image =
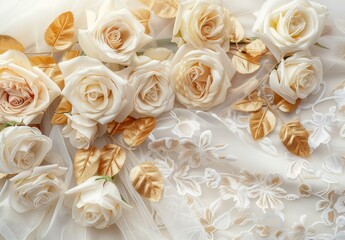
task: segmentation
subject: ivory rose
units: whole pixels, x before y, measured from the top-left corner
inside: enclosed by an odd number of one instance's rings
[[[226,98],[228,88],[231,86],[231,80],[235,73],[235,70],[229,58],[220,46],[215,46],[213,50],[204,48],[198,49],[193,49],[190,45],[186,44],[179,48],[171,63],[172,69],[172,80],[174,81],[176,93],[176,98],[184,105],[189,108],[207,110],[223,102]]]
[[[104,62],[116,63],[126,65],[128,65],[136,54],[136,52],[152,40],[150,36],[145,34],[145,29],[127,8],[122,4],[120,0],[106,0],[97,13],[88,10],[86,14],[87,20],[87,29],[79,31],[78,37],[80,46],[87,55],[91,57],[96,58]]]
[[[60,93],[59,87],[46,75],[37,67],[33,67],[25,55],[26,54],[14,50],[10,50],[0,55],[0,123],[9,122],[9,121],[22,122],[27,125],[34,121],[39,122],[40,118],[51,103]]]
[[[65,86],[62,92],[62,94],[72,105],[75,112],[80,114],[82,117],[93,120],[101,124],[105,124],[113,120],[120,122],[124,120],[133,109],[133,92],[132,87],[128,84],[126,80],[110,70],[97,60],[88,57],[82,56],[59,64],[60,68],[65,79]]]
[[[314,44],[321,35],[325,26],[328,14],[328,11],[325,6],[311,1],[303,0],[267,0],[262,6],[260,10],[256,21],[253,27],[253,31],[267,46],[277,59],[283,58],[286,54],[308,49],[312,45]]]
[[[72,218],[78,223],[83,226],[90,227],[94,227],[98,229],[102,229],[113,224],[118,221],[122,214],[122,208],[129,209],[131,207],[121,199],[121,196],[116,186],[113,182],[102,179],[98,176],[95,176],[90,178],[83,183],[67,191],[65,194],[70,195],[75,195],[75,198],[72,209]]]
[[[176,43],[180,46],[185,43],[191,44],[194,48],[209,47],[216,44],[222,46],[227,51],[229,50],[230,42],[230,38],[233,31],[232,28],[231,16],[228,10],[222,6],[221,1],[209,0],[186,0],[180,2],[173,31],[173,37],[172,41]]]
[[[162,59],[163,56],[168,57],[170,56],[169,51],[164,51],[167,49],[160,49],[161,53],[156,52],[153,50],[149,51],[150,58],[145,55],[139,57],[136,63],[136,66],[130,66],[122,72],[128,80],[128,82],[134,87],[134,108],[131,116],[138,118],[149,116],[155,117],[164,112],[171,110],[174,104],[174,87],[170,76],[171,68],[170,61]],[[154,60],[156,59],[161,59],[161,60]]]
[[[39,129],[26,126],[13,126],[6,128],[0,132],[0,173],[14,174],[30,169],[39,165],[50,150],[52,146],[52,141],[46,136],[42,135]]]
[[[303,99],[307,97],[311,94],[317,92],[319,89],[321,80],[323,76],[322,65],[320,58],[316,57],[310,56],[309,52],[299,52],[281,62],[276,70],[273,70],[270,75],[269,84],[273,90],[287,101],[292,104],[294,104],[298,98]]]
[[[106,127],[99,124],[95,121],[85,118],[77,114],[69,115],[71,114],[64,114],[68,117],[67,124],[62,131],[64,137],[70,139],[70,143],[76,148],[81,149],[88,149],[98,136],[102,136],[106,131]]]
[[[67,168],[63,168],[56,165],[48,165],[36,167],[32,170],[23,171],[14,177],[10,179],[10,186],[9,203],[13,209],[20,213],[35,209],[39,210],[50,206],[55,203],[65,189],[65,186],[62,178],[65,174],[67,172]]]

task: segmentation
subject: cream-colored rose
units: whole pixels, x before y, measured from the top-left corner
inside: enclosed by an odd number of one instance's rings
[[[32,170],[23,171],[14,177],[10,179],[10,187],[9,202],[11,206],[15,210],[20,213],[35,209],[39,210],[50,206],[55,203],[65,189],[65,186],[62,178],[65,174],[67,172],[67,168],[63,168],[56,165],[47,165],[45,166],[36,167]]]
[[[170,74],[171,70],[170,61],[164,60],[162,61],[154,60],[146,56],[142,56],[137,59],[136,66],[130,66],[121,72],[133,87],[135,92],[134,97],[134,108],[131,116],[138,118],[149,116],[155,117],[164,112],[171,110],[174,104],[174,88]],[[161,53],[156,58],[162,58]],[[149,52],[153,55],[153,50]],[[150,56],[153,58],[156,56]]]
[[[69,138],[71,145],[78,149],[88,149],[93,143],[97,137],[102,136],[106,131],[106,127],[97,123],[98,122],[83,117],[78,114],[69,115],[71,114],[64,114],[68,117],[67,124],[63,129],[62,133],[65,138]]]
[[[120,122],[126,118],[133,109],[133,90],[126,80],[110,70],[97,60],[87,57],[82,56],[59,64],[61,70],[65,79],[65,85],[62,94],[72,105],[75,112],[80,114],[82,117],[96,121],[101,124],[105,124],[113,120]]]
[[[14,126],[6,128],[0,132],[0,172],[8,174],[14,174],[30,169],[39,165],[50,150],[52,146],[52,141],[46,136],[42,135],[39,129],[26,126]]]
[[[180,2],[173,31],[173,37],[172,41],[176,43],[180,46],[185,43],[189,43],[195,48],[209,47],[216,44],[221,45],[228,52],[230,44],[230,39],[232,32],[232,26],[230,12],[222,6],[221,1],[209,0],[185,0]]]
[[[10,50],[0,55],[0,123],[8,122],[9,121],[22,122],[27,125],[33,121],[40,122],[40,118],[53,100],[60,95],[60,89],[54,82],[37,67],[33,67],[27,58],[24,53],[12,50]]]
[[[267,46],[277,59],[280,59],[288,53],[294,53],[302,50],[306,50],[315,43],[322,33],[327,20],[328,12],[325,6],[311,1],[303,0],[268,0],[263,4],[261,8],[254,26],[253,31]]]
[[[145,29],[127,8],[122,4],[120,0],[106,0],[97,13],[89,11],[86,12],[87,20],[87,29],[79,31],[78,37],[80,46],[87,55],[91,57],[96,58],[104,62],[117,63],[125,65],[129,64],[136,52],[152,40],[152,38],[145,34]]]
[[[80,225],[88,227],[94,227],[98,229],[102,229],[111,225],[118,221],[122,214],[122,208],[128,209],[132,208],[120,198],[121,196],[116,186],[113,182],[102,179],[98,176],[95,176],[90,178],[83,183],[67,191],[65,194],[69,195],[74,194],[75,198],[72,209],[72,218]]]
[[[298,98],[303,99],[309,95],[318,91],[320,86],[320,83],[323,77],[322,64],[319,58],[317,57],[310,56],[309,52],[299,52],[281,62],[278,67],[277,70],[273,70],[270,75],[269,83],[272,89],[278,94],[290,103],[294,104]]]
[[[229,58],[220,46],[216,46],[213,50],[204,48],[199,49],[195,49],[188,45],[184,45],[179,48],[171,63],[172,69],[172,80],[174,81],[176,93],[176,98],[184,105],[189,108],[207,110],[223,102],[226,98],[228,89],[231,85],[231,80],[235,73],[235,70]]]

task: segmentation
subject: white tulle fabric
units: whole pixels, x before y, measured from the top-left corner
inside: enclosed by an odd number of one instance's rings
[[[249,93],[265,80],[275,64],[275,58],[264,59],[263,69],[250,78],[236,75],[225,102],[206,113],[182,109],[174,109],[158,118],[158,127],[144,144],[128,157],[126,165],[115,181],[123,198],[133,209],[123,211],[123,216],[117,224],[102,230],[78,226],[71,218],[71,205],[74,201],[61,195],[54,207],[39,211],[31,211],[19,214],[11,209],[7,200],[8,186],[4,186],[0,195],[0,239],[77,239],[86,240],[97,239],[156,240],[167,239],[180,240],[211,239],[222,240],[235,238],[240,239],[273,239],[274,234],[281,230],[281,239],[344,239],[345,216],[340,195],[344,186],[344,157],[345,118],[336,111],[344,106],[345,90],[334,91],[344,80],[345,68],[345,20],[343,15],[344,3],[340,0],[326,1],[316,0],[329,8],[330,14],[325,32],[319,43],[329,49],[313,46],[311,50],[312,54],[321,57],[324,71],[324,80],[318,93],[305,99],[295,112],[311,133],[310,144],[314,151],[310,160],[292,157],[279,142],[277,131],[260,141],[254,142],[248,132],[248,125],[242,121],[246,116],[233,112],[229,106]],[[75,16],[77,29],[85,27],[84,9],[97,9],[103,0],[70,1],[66,0],[10,0],[0,0],[0,32],[20,39],[31,52],[51,51],[43,40],[44,30],[57,15],[65,11],[72,11]],[[141,198],[132,187],[129,178],[130,169],[142,161],[152,161],[158,166],[165,177],[165,189],[163,199],[158,203],[151,203]],[[68,169],[64,179],[66,189],[74,186],[72,159],[76,150],[62,137],[62,128],[48,124],[53,106],[42,121],[43,132],[53,139],[50,161],[44,164],[57,164]],[[238,18],[249,34],[255,19],[253,13],[258,10],[264,0],[230,1],[223,0],[223,4]],[[151,22],[154,39],[166,39],[172,36],[173,20],[156,21],[154,16]],[[187,163],[177,161],[181,152],[192,159]],[[100,146],[114,141],[104,137],[95,143]],[[245,182],[246,177],[256,176],[260,184]],[[136,8],[140,6],[139,2],[128,0],[129,8]],[[312,188],[314,194],[308,195],[308,189],[301,197],[300,190]],[[261,189],[262,185],[271,191],[269,195]],[[179,145],[179,151],[173,150],[177,140]],[[161,45],[160,40],[148,46]],[[269,225],[270,235],[265,237],[268,229],[264,227]],[[198,149],[202,149],[204,154],[198,155]],[[185,146],[196,146],[192,150]],[[337,198],[332,195],[335,190]],[[175,49],[172,43],[169,48]],[[304,230],[298,233],[296,229]],[[329,218],[333,213],[334,219]]]

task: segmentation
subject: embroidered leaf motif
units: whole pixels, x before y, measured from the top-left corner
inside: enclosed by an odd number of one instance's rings
[[[292,104],[287,101],[279,95],[278,94],[274,94],[274,102],[277,106],[282,112],[288,112],[286,113],[292,112],[297,108],[301,101],[301,99],[297,99],[295,103],[296,104]]]
[[[93,176],[97,171],[101,154],[100,150],[94,147],[90,147],[88,150],[80,149],[76,152],[74,159],[74,173],[77,184],[80,184],[85,181],[89,178]]]
[[[63,13],[56,18],[49,26],[46,31],[45,35],[45,39],[46,43],[54,49],[59,50],[59,51],[64,50],[71,46],[73,43],[74,38],[75,34],[74,25],[74,18],[72,12],[68,11],[68,12]]]
[[[259,39],[257,39],[245,46],[245,50],[250,56],[255,57],[259,56],[265,53],[266,51],[266,47],[264,43]]]
[[[143,162],[131,170],[130,175],[131,182],[136,191],[141,195],[149,200],[153,202],[157,202],[161,199],[163,191],[164,186],[163,181],[163,177],[159,170],[153,163],[149,162]]]
[[[55,70],[56,64],[55,60],[52,57],[48,56],[32,56],[34,57],[30,57],[29,59],[32,65],[35,66],[39,67],[48,77],[51,77],[53,74]]]
[[[139,22],[144,26],[146,35],[147,34],[150,33],[149,22],[149,20],[151,16],[150,11],[145,9],[135,9],[137,10],[133,10],[132,13]]]
[[[128,116],[124,121],[120,123],[113,121],[107,124],[107,131],[110,135],[114,135],[118,133],[122,132],[132,124],[135,120],[134,118]]]
[[[306,157],[304,158],[310,157],[311,151],[310,153],[310,148],[308,142],[309,133],[307,131],[304,127],[300,122],[288,122],[281,128],[279,136],[281,141],[287,149],[287,150],[293,154],[302,157]]]
[[[143,118],[135,120],[134,122],[123,131],[123,139],[126,144],[132,147],[134,147],[138,146],[142,143],[144,142],[147,137],[154,129],[156,125],[156,121],[155,119],[151,117],[146,117],[148,118]]]
[[[267,109],[260,109],[259,111],[251,113],[250,120],[250,128],[252,136],[255,140],[261,139],[273,131],[274,128],[276,123],[276,118],[273,113],[266,108]]]
[[[22,44],[12,37],[7,35],[0,35],[0,55],[8,50],[16,50],[22,52],[24,52],[24,48]]]
[[[123,166],[125,162],[126,158],[126,152],[120,147],[114,144],[106,144],[101,151],[101,156],[99,165],[98,170],[98,175],[103,176],[108,176],[112,177],[119,173]]]
[[[263,100],[262,98],[258,96],[257,91],[252,92],[250,95],[234,105],[233,108],[235,110],[245,112],[253,112],[257,111],[261,108],[263,104]]]
[[[242,74],[249,74],[253,73],[259,69],[260,68],[260,64],[259,61],[260,57],[253,57],[246,53],[236,51],[232,59],[232,62],[234,66],[237,71],[238,72]]]
[[[56,125],[62,125],[67,123],[67,118],[65,115],[65,113],[67,113],[71,112],[72,106],[67,100],[68,99],[63,98],[60,103],[55,112],[51,120],[51,124]]]

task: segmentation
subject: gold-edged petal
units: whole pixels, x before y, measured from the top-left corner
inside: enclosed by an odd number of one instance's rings
[[[294,122],[289,122],[283,125],[283,126],[280,131],[279,136],[281,141],[286,148],[289,152],[300,157],[302,157],[306,158],[310,157],[311,153],[310,147],[308,142],[309,134],[307,130],[305,128],[301,123],[297,121],[292,121]]]
[[[98,175],[103,176],[107,176],[112,177],[119,173],[123,166],[125,162],[126,158],[126,154],[125,150],[118,146],[114,144],[107,144],[102,148],[100,161],[98,169]]]
[[[163,177],[159,170],[153,163],[149,162],[143,162],[131,170],[130,175],[131,182],[136,191],[142,196],[149,200],[153,202],[159,202],[162,196],[164,187]]]

